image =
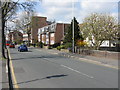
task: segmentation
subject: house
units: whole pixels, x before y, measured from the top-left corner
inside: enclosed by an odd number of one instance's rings
[[[8,40],[10,40],[12,42],[21,43],[23,40],[23,34],[20,32],[16,30],[14,30],[14,31],[9,33],[8,36]]]
[[[66,29],[70,24],[60,23],[53,23],[51,24],[38,29],[38,39],[39,43],[40,41],[48,45],[52,45],[56,43],[61,43],[61,42],[64,38],[65,31]]]

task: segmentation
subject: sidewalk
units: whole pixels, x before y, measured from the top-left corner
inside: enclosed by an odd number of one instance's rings
[[[2,89],[2,60],[0,58],[0,90]]]
[[[6,60],[0,60],[0,90],[3,88],[8,88],[8,82],[6,70]]]
[[[110,67],[113,68],[118,69],[118,60],[105,58],[101,57],[97,57],[93,56],[83,55],[74,53],[70,53],[56,50],[57,49],[48,49],[51,53],[61,55],[59,56],[63,56],[71,58],[75,58],[82,61],[91,63],[98,64],[104,66]],[[40,47],[39,49],[41,49]]]
[[[2,58],[0,58],[0,90],[2,90],[3,88],[8,88],[8,86],[9,84],[8,83],[7,73],[6,73],[6,60],[5,59],[4,60]],[[1,56],[0,56],[1,57]]]

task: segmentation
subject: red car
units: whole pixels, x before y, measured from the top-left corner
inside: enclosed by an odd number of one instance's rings
[[[10,43],[9,48],[15,48],[15,44],[11,44]]]
[[[7,40],[6,42],[6,46],[9,46],[11,42]]]

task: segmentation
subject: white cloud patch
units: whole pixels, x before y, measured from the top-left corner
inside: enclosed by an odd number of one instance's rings
[[[118,0],[116,0],[113,2],[110,0],[102,0],[98,1],[94,0],[88,0],[90,1],[86,0],[82,0],[81,2],[77,2],[79,3],[79,7],[75,6],[75,12],[74,10],[75,14],[75,15],[80,23],[82,23],[83,19],[88,16],[92,13],[101,13],[110,14],[116,18],[118,9]]]
[[[73,18],[73,14],[75,16],[80,23],[82,23],[82,22],[84,18],[92,13],[96,12],[99,13],[109,13],[113,16],[116,17],[118,16],[117,12],[114,11],[118,8],[118,0],[98,0],[100,1],[92,0],[42,0],[42,3],[40,4],[42,8],[39,9],[42,9],[42,13],[41,10],[35,14],[38,16],[42,16],[47,17],[48,20],[55,20],[59,22],[65,22],[70,23],[72,18]],[[21,13],[17,14],[21,17],[22,17],[23,13]],[[74,8],[73,8],[73,4],[76,3],[77,1],[77,6],[74,6]]]
[[[61,1],[63,0],[56,0],[58,1],[54,0],[45,0],[42,2],[42,6],[44,10],[44,12],[42,13],[37,14],[41,16],[43,16],[41,15],[47,16],[48,20],[53,20],[56,19],[54,20],[59,21],[70,22],[72,17],[72,11],[73,9],[72,4],[72,0],[67,0]]]
[[[42,6],[44,10],[44,12],[37,14],[41,16],[45,16],[49,19],[47,20],[53,20],[55,19],[57,21],[69,22],[70,24],[72,17],[73,19],[73,15],[75,16],[80,23],[82,23],[82,20],[87,16],[92,13],[96,13],[94,12],[101,13],[109,13],[114,16],[117,16],[117,12],[114,12],[114,10],[118,8],[118,0],[102,0],[98,1],[94,0],[43,0],[42,5]],[[73,3],[76,3],[76,1],[78,5],[73,7]]]

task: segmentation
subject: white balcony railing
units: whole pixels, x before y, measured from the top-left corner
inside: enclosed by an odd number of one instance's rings
[[[42,34],[48,32],[55,32],[56,28],[56,23],[54,23],[52,24],[38,29],[38,34]]]

